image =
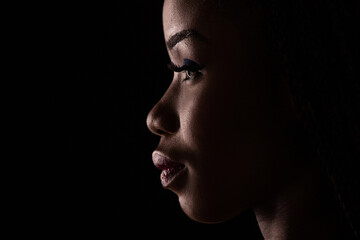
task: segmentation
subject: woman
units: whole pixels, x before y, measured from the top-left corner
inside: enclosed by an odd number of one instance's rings
[[[163,30],[170,61],[169,68],[174,71],[173,81],[161,99],[150,112],[146,123],[153,133],[161,136],[159,144],[153,155],[153,162],[161,171],[161,180],[163,187],[176,193],[181,207],[186,215],[198,222],[211,223],[223,222],[250,208],[254,210],[261,231],[265,239],[349,239],[357,237],[356,215],[348,207],[357,208],[356,193],[341,187],[345,183],[340,177],[359,157],[359,119],[355,113],[359,108],[359,83],[356,77],[357,70],[352,67],[356,59],[351,57],[351,47],[356,47],[355,42],[343,42],[347,39],[338,30],[350,20],[351,14],[341,23],[341,13],[351,13],[351,9],[339,9],[335,2],[325,6],[321,4],[272,1],[190,0],[165,0],[163,7]]]

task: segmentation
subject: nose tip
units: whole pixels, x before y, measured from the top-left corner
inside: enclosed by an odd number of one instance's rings
[[[167,108],[160,103],[157,103],[151,110],[147,116],[146,123],[148,128],[152,133],[160,136],[174,134],[179,128],[179,120],[177,116],[171,109]]]
[[[148,113],[146,121],[146,124],[148,128],[152,133],[157,135],[161,135],[161,132],[158,131],[158,127],[155,126],[157,125],[156,122],[155,123],[154,118],[152,110]]]

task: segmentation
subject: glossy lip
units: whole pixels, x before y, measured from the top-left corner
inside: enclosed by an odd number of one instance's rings
[[[153,162],[156,168],[157,168],[162,171],[160,177],[162,185],[165,188],[169,187],[171,184],[175,182],[178,177],[183,171],[185,169],[185,165],[178,162],[176,162],[167,157],[162,153],[158,151],[154,151],[152,155]]]

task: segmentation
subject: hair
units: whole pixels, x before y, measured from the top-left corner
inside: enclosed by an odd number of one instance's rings
[[[299,113],[308,144],[313,155],[319,162],[328,181],[332,188],[332,194],[344,218],[350,227],[355,238],[359,238],[360,220],[359,171],[360,151],[360,94],[359,61],[360,25],[359,1],[326,0],[322,1],[268,0],[264,1],[260,0],[237,1],[233,0],[211,0],[226,17],[239,19],[240,7],[246,6],[248,7],[261,6],[264,13],[264,19],[266,36],[272,54],[271,58],[278,60],[284,68],[284,75]]]
[[[356,6],[350,2],[328,0],[320,2],[316,1],[269,1],[265,3],[267,10],[268,33],[274,46],[286,67],[286,78],[294,101],[301,115],[307,135],[312,151],[316,155],[333,186],[333,191],[345,217],[355,236],[358,237],[359,221],[359,207],[358,162],[360,158],[360,88],[358,63],[359,51],[359,37],[356,25],[358,16]]]

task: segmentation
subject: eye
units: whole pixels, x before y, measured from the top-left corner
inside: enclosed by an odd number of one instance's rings
[[[168,64],[168,68],[173,71],[176,72],[184,72],[185,74],[185,78],[182,80],[185,81],[190,80],[198,76],[201,72],[202,66],[201,66],[195,62],[189,59],[184,59],[184,62],[182,66],[181,67],[173,63]]]
[[[186,73],[186,77],[185,80],[189,80],[191,78],[192,74],[193,73],[189,70],[186,70],[185,73]]]
[[[196,77],[196,75],[200,74],[200,70],[197,71],[185,70],[186,76],[187,77],[183,80],[185,81],[189,80],[195,77]]]

